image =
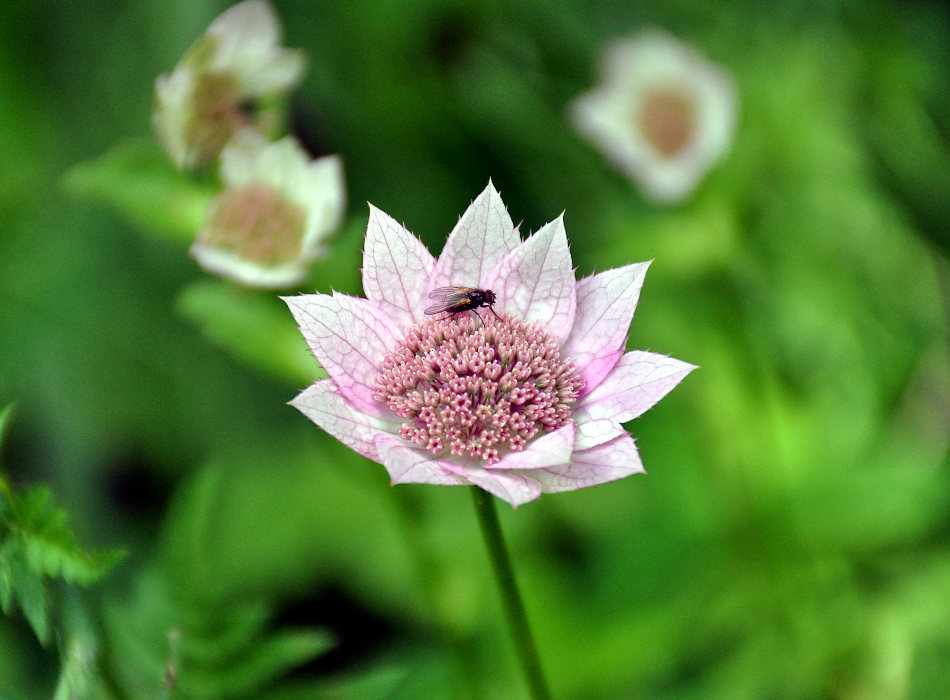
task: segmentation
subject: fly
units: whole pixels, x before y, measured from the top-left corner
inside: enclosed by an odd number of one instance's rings
[[[469,310],[473,311],[481,321],[481,318],[477,311],[478,308],[487,307],[495,316],[501,320],[492,307],[496,302],[495,293],[491,290],[462,286],[448,286],[435,289],[428,295],[430,299],[438,300],[434,304],[425,309],[424,314],[433,315],[443,312],[447,312],[453,315]]]

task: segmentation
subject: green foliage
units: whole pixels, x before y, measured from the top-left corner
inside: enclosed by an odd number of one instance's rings
[[[179,243],[190,243],[203,222],[205,211],[215,190],[177,171],[152,139],[130,141],[116,146],[99,158],[76,165],[65,176],[63,184],[72,195],[105,204],[127,217],[136,224]]]
[[[99,678],[96,636],[85,618],[88,614],[77,597],[77,588],[88,586],[104,577],[124,555],[122,551],[114,550],[89,554],[79,546],[64,511],[53,506],[49,489],[41,486],[28,489],[22,494],[16,493],[0,472],[0,610],[11,616],[19,607],[41,645],[49,645],[55,635],[61,654],[61,670],[54,697],[58,700],[106,697]],[[0,447],[10,422],[11,406],[0,412]]]
[[[103,578],[125,554],[118,550],[89,554],[78,545],[65,512],[53,506],[49,489],[40,485],[29,489],[22,494],[15,493],[0,473],[0,609],[9,616],[19,606],[38,638],[45,646],[50,641],[52,617],[50,587],[53,580],[85,586]],[[9,416],[9,407],[0,417],[0,438]]]
[[[342,155],[350,204],[345,227],[314,266],[304,290],[360,292],[361,238],[368,200],[406,224],[436,252],[466,205],[491,177],[522,230],[535,229],[563,212],[578,275],[653,258],[629,342],[701,365],[668,399],[631,424],[650,475],[542,500],[501,515],[553,693],[561,698],[947,697],[950,656],[950,427],[950,361],[947,350],[950,25],[935,4],[855,2],[473,3],[326,2],[275,1],[289,45],[307,49],[310,69],[294,100],[292,127],[313,152]],[[186,254],[214,187],[178,174],[149,136],[150,91],[224,4],[143,1],[121,4],[48,3],[41,24],[29,3],[4,3],[0,16],[0,214],[0,390],[21,400],[24,431],[14,443],[24,479],[48,481],[83,530],[133,549],[116,585],[96,587],[106,612],[74,623],[59,595],[101,575],[110,557],[83,555],[43,488],[0,498],[1,595],[5,610],[21,610],[38,636],[60,641],[60,657],[29,648],[30,633],[0,618],[0,697],[22,698],[64,696],[324,698],[523,696],[467,494],[451,488],[389,486],[385,472],[316,429],[285,403],[319,372],[279,299],[205,279]],[[733,72],[742,98],[736,143],[691,200],[672,208],[652,207],[573,132],[563,113],[568,101],[590,87],[605,40],[658,24]],[[286,678],[347,632],[366,642],[332,677]],[[287,621],[286,604],[312,600],[330,588],[346,599],[339,618],[316,630]]]
[[[203,698],[236,697],[255,697],[287,671],[329,650],[333,645],[332,637],[326,632],[314,630],[269,630],[271,607],[262,599],[213,602],[190,597],[188,588],[175,588],[163,572],[152,571],[141,576],[132,599],[127,604],[111,606],[106,619],[114,674],[126,697]]]
[[[136,577],[132,594],[126,601],[108,606],[105,619],[110,661],[116,681],[127,697],[199,698],[256,697],[266,689],[277,692],[280,676],[330,650],[334,645],[333,634],[319,629],[273,628],[273,604],[263,595],[240,585],[213,587],[207,585],[208,568],[215,568],[215,554],[206,547],[214,542],[219,523],[208,516],[221,509],[214,505],[222,485],[219,470],[208,470],[179,497],[154,565]]]

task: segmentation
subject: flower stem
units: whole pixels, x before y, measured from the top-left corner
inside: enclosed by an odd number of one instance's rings
[[[482,532],[500,591],[508,623],[520,662],[534,700],[549,700],[550,696],[541,668],[535,644],[529,628],[522,600],[518,590],[510,560],[501,529],[495,505],[494,497],[477,486],[472,486],[472,495]]]

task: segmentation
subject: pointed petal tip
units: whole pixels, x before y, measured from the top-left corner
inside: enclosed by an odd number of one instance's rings
[[[438,259],[429,286],[430,290],[442,286],[463,284],[469,286],[484,287],[489,273],[507,253],[516,247],[520,241],[504,203],[493,185],[489,185],[474,199],[462,214],[449,236]]]

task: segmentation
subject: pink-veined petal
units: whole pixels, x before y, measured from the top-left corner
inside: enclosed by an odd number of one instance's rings
[[[585,382],[585,393],[593,390],[613,368],[623,350],[647,269],[650,261],[605,271],[582,279],[576,284],[577,306],[573,328],[563,346],[563,353],[572,359]]]
[[[533,478],[517,473],[485,469],[477,466],[463,465],[452,463],[445,463],[445,468],[451,470],[469,482],[507,502],[514,507],[538,498],[541,493],[541,486]]]
[[[364,248],[362,277],[364,293],[392,318],[395,326],[403,328],[423,320],[429,281],[435,264],[435,259],[418,238],[391,217],[371,204]]]
[[[599,386],[584,396],[578,403],[575,410],[575,419],[580,422],[607,419],[622,423],[638,417],[661,399],[697,366],[661,354],[644,351],[632,351],[623,355],[615,367]]]
[[[556,430],[530,441],[522,451],[512,451],[496,463],[485,466],[489,470],[503,469],[508,470],[535,469],[560,465],[568,462],[574,449],[575,435],[574,422],[569,422]]]
[[[427,451],[417,448],[402,438],[391,434],[379,433],[375,439],[375,446],[379,456],[379,460],[386,468],[390,475],[392,484],[403,483],[423,483],[441,485],[463,485],[469,482],[443,468],[444,463]]]
[[[539,323],[561,343],[568,337],[575,318],[576,301],[574,273],[562,216],[547,224],[507,255],[490,274],[486,285],[496,293],[500,307],[528,321]]]
[[[616,420],[608,419],[584,420],[576,424],[574,448],[577,451],[588,449],[606,442],[620,436],[628,434]]]
[[[581,398],[603,381],[603,380],[614,368],[624,353],[623,347],[614,351],[610,351],[591,359],[583,371],[579,372],[584,380],[584,387],[580,393]],[[572,358],[562,347],[562,354]]]
[[[637,473],[645,473],[633,438],[628,435],[624,435],[601,445],[575,453],[569,465],[538,470],[530,473],[540,484],[543,491],[548,493],[575,490],[619,479]]]
[[[359,410],[348,401],[337,389],[333,380],[328,379],[319,381],[302,391],[290,403],[314,423],[345,445],[373,461],[380,461],[374,441],[377,435],[386,432],[398,432],[400,424],[375,417]]]
[[[301,331],[317,359],[328,373],[342,394],[359,409],[377,416],[390,416],[388,408],[373,398],[376,377],[383,359],[396,345],[397,333],[388,318],[369,301],[341,294],[328,295],[312,294],[284,298],[300,327]]]
[[[485,190],[475,199],[462,216],[448,238],[436,265],[428,287],[429,291],[444,286],[459,286],[484,287],[489,273],[505,254],[520,244],[520,238],[499,194],[490,181]]]

